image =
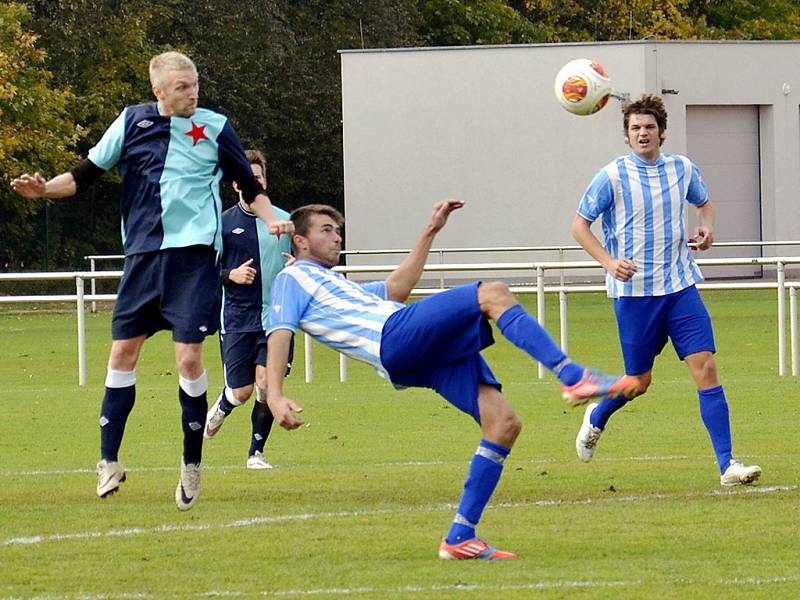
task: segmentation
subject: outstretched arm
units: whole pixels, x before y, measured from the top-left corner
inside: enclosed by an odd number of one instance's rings
[[[267,363],[267,402],[276,422],[287,430],[295,429],[304,424],[304,420],[294,414],[302,412],[302,408],[293,401],[283,395],[283,380],[285,376],[290,346],[293,332],[287,329],[277,329],[270,334],[268,340]]]
[[[573,220],[571,231],[574,238],[584,249],[589,254],[599,262],[603,268],[619,281],[626,282],[637,272],[637,267],[634,261],[627,259],[614,259],[605,249],[591,230],[591,222],[586,219],[579,214],[576,214]]]
[[[464,205],[464,201],[460,200],[449,199],[437,202],[433,208],[433,212],[418,241],[409,254],[398,267],[386,278],[387,295],[388,299],[401,302],[405,301],[420,278],[435,236],[445,225],[451,212],[460,208]]]
[[[49,180],[45,180],[43,176],[38,172],[33,175],[25,174],[11,181],[11,186],[14,191],[23,197],[31,199],[40,198],[62,198],[71,196],[75,194],[77,190],[76,183],[72,173],[68,171]]]
[[[294,232],[294,224],[290,221],[277,220],[269,197],[264,193],[259,193],[249,205],[251,211],[255,213],[259,218],[267,224],[271,233],[276,234],[278,238],[283,234],[290,234]]]

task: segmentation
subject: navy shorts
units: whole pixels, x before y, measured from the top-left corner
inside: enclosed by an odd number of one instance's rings
[[[144,335],[150,336],[161,330],[171,330],[174,342],[199,343],[219,328],[220,301],[221,295],[215,248],[208,246],[191,246],[183,248],[172,248],[127,256],[125,260],[112,320],[112,340],[129,339]]]
[[[478,303],[477,291],[480,281],[429,296],[392,314],[384,325],[381,340],[381,360],[393,383],[401,386],[432,388],[459,409],[469,414],[479,423],[478,384],[486,384],[501,389],[502,387],[479,352],[494,343],[491,328]]]
[[[255,332],[231,332],[220,335],[220,346],[226,386],[235,389],[254,384],[256,380],[255,373],[257,365],[266,366],[267,348],[267,339],[263,330]],[[286,376],[290,373],[294,352],[294,337],[292,337],[290,345]]]
[[[626,373],[630,375],[639,375],[652,370],[655,358],[660,353],[670,338],[678,356],[682,361],[686,356],[703,351],[716,352],[710,316],[695,286],[691,286],[678,292],[664,296],[644,297],[622,297],[614,300],[614,304]]]

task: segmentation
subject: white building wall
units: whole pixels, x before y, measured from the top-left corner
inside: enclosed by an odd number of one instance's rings
[[[628,150],[623,141],[619,101],[612,99],[604,110],[590,117],[577,117],[562,110],[553,97],[553,79],[560,66],[576,57],[592,58],[607,66],[616,91],[635,97],[645,92],[660,93],[665,87],[679,93],[663,95],[670,117],[665,151],[686,153],[686,105],[750,104],[760,106],[762,218],[762,239],[800,239],[800,109],[800,42],[615,42],[611,43],[359,51],[342,51],[343,125],[347,246],[352,249],[407,248],[413,244],[434,200],[445,197],[463,198],[468,203],[436,240],[438,247],[511,246],[574,244],[568,229],[581,193],[599,167]],[[554,255],[514,255],[495,257],[499,260],[551,259]],[[350,264],[387,263],[387,258],[350,257]],[[478,257],[460,255],[457,261],[468,262]]]

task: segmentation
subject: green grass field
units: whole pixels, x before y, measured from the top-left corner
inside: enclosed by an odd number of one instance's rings
[[[180,428],[177,383],[169,334],[161,333],[148,342],[138,369],[137,404],[130,418],[121,455],[129,476],[117,495],[101,502],[95,495],[99,408],[109,345],[109,313],[88,315],[89,385],[77,387],[75,312],[0,311],[0,598],[92,599],[232,597],[485,598],[800,598],[800,544],[798,540],[797,379],[778,377],[774,292],[704,293],[715,323],[721,376],[730,401],[735,454],[765,469],[759,485],[749,488],[721,489],[711,447],[698,414],[697,398],[685,368],[668,346],[656,365],[652,388],[611,420],[592,464],[577,461],[573,442],[583,411],[564,408],[554,379],[537,380],[535,365],[501,338],[486,354],[525,425],[478,531],[493,544],[519,553],[519,560],[496,563],[437,560],[438,539],[447,531],[480,432],[471,421],[428,390],[397,392],[361,364],[349,363],[349,382],[339,384],[336,355],[315,344],[315,381],[303,383],[302,346],[287,392],[304,406],[308,426],[290,433],[275,427],[266,449],[274,471],[245,471],[249,431],[249,406],[233,414],[218,437],[204,446],[203,495],[191,512],[179,513],[173,499],[180,459]],[[622,370],[611,306],[602,295],[570,296],[570,347],[573,358],[609,371]],[[207,344],[207,365],[214,394],[222,381],[216,337]],[[548,322],[555,333],[555,302],[549,301]]]

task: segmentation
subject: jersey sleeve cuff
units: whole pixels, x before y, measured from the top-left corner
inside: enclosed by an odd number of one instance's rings
[[[294,334],[297,330],[297,326],[287,323],[283,323],[281,324],[276,324],[269,327],[266,331],[266,337],[268,338],[272,332],[279,330],[289,330]]]

